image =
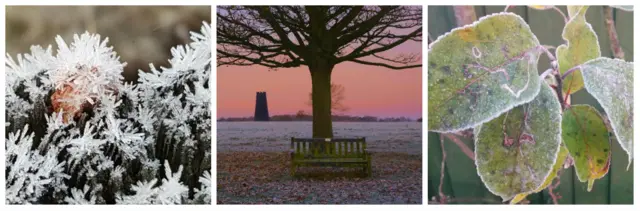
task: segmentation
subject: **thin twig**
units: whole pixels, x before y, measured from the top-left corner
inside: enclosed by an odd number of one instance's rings
[[[445,136],[450,140],[454,142],[463,152],[466,155],[472,160],[475,160],[475,155],[473,151],[457,137],[452,134],[442,134]]]
[[[471,24],[475,21],[477,20],[475,10],[474,11],[474,6],[453,6],[455,18],[456,18],[456,22],[458,26],[463,26]]]
[[[624,59],[625,55],[625,54],[620,45],[613,18],[613,10],[612,8],[608,6],[604,6],[603,9],[604,7],[605,24],[607,28],[609,37],[611,42],[610,46],[615,58],[622,59]]]
[[[542,46],[548,50],[551,49],[556,49],[557,47],[556,46],[548,45],[540,45]]]
[[[563,94],[562,89],[563,91],[562,84],[562,80],[559,74],[554,74],[554,76],[556,80],[556,91],[555,89],[558,98],[561,105],[562,110],[565,110],[567,107],[563,98]]]
[[[553,6],[554,11],[555,10],[562,15],[565,22],[565,25],[569,20],[562,10],[555,6]]]
[[[507,5],[504,10],[504,12],[507,12],[509,8],[513,7],[511,6],[513,5]]]
[[[552,199],[554,204],[558,204],[558,199],[559,199],[562,197],[558,194],[560,193],[554,193],[553,190],[554,189],[560,185],[561,181],[561,176],[563,171],[561,170],[559,170],[557,175],[555,179],[557,179],[555,184],[551,184],[548,188],[549,193]]]
[[[442,155],[441,169],[440,178],[439,190],[440,202],[441,204],[445,204],[446,202],[446,197],[443,192],[442,190],[444,178],[444,172],[446,156],[446,152],[444,146],[444,137],[442,136],[440,136],[441,147]]]
[[[554,54],[549,51],[548,48],[554,48],[556,47],[545,45],[539,45],[538,48],[539,49],[543,51],[552,62],[557,60],[554,55]]]
[[[564,73],[561,77],[562,81],[563,80],[567,77],[569,77],[567,76],[575,71],[580,69],[580,65],[578,66],[576,66],[570,69]]]
[[[551,68],[550,68],[548,69],[540,75],[540,79],[543,80],[550,74],[555,70]]]
[[[547,56],[551,61],[550,65],[553,70],[552,72],[556,80],[556,83],[555,90],[558,98],[563,110],[567,108],[564,98],[563,100],[562,85],[562,81],[565,77],[561,77],[559,72],[557,60],[553,54],[548,50],[546,46],[539,45],[538,49],[539,49],[546,53]],[[545,73],[548,71],[544,71],[546,72],[542,74],[546,77]]]

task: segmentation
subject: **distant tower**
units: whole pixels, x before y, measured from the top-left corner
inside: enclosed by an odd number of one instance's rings
[[[270,120],[269,115],[267,103],[266,92],[257,92],[256,95],[256,104],[255,108],[254,121],[268,121]]]

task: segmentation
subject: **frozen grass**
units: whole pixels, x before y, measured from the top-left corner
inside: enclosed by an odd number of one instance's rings
[[[335,137],[353,137],[362,136],[366,137],[368,150],[372,152],[372,165],[373,175],[365,178],[358,168],[317,167],[311,168],[307,167],[299,168],[296,177],[290,177],[290,162],[289,147],[291,137],[311,137],[312,127],[311,122],[220,122],[218,126],[217,185],[218,204],[420,204],[422,199],[422,143],[421,123],[415,122],[392,123],[360,122],[337,122],[333,124]]]
[[[288,152],[291,137],[303,138],[312,136],[312,122],[217,122],[217,148],[218,152],[240,151],[259,152]],[[368,150],[374,152],[395,152],[420,155],[422,152],[422,135],[420,122],[387,122],[383,123],[373,122],[333,122],[334,137],[358,137],[362,136],[366,138]]]

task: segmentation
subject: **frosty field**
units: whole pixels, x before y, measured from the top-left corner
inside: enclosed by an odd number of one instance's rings
[[[241,151],[262,152],[284,152],[288,151],[291,137],[305,138],[312,136],[312,122],[217,122],[217,152]],[[372,152],[395,152],[411,154],[422,154],[422,143],[421,122],[333,122],[334,137],[365,137],[367,142],[367,149]]]
[[[421,122],[333,122],[334,137],[366,137],[368,151],[372,152],[372,173],[370,177],[362,178],[359,169],[334,167],[307,167],[296,170],[299,177],[293,177],[289,174],[290,166],[289,150],[291,137],[312,137],[312,122],[218,122],[217,127],[217,181],[217,204],[420,204],[422,200],[422,185]]]

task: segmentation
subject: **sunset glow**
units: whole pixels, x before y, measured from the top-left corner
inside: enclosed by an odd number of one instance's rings
[[[217,108],[218,118],[225,117],[246,117],[253,116],[254,112],[256,91],[267,91],[267,98],[270,115],[293,114],[300,110],[311,113],[311,108],[307,103],[311,89],[311,77],[307,66],[295,68],[282,68],[275,71],[271,71],[264,67],[256,65],[247,67],[229,66],[217,67]],[[345,99],[343,103],[350,110],[342,114],[356,116],[399,117],[420,118],[422,112],[421,108],[422,96],[421,88],[422,74],[422,68],[417,68],[402,70],[393,70],[382,67],[362,65],[345,61],[334,68],[331,82],[345,86]],[[384,53],[387,55],[395,55],[401,53],[412,53],[421,52],[421,43],[409,42],[401,45],[392,50]]]

